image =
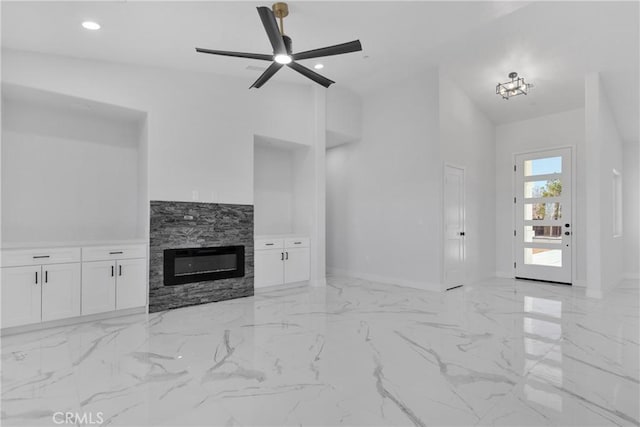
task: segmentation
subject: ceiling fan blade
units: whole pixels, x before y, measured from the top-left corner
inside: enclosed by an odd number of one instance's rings
[[[274,51],[274,54],[287,54],[286,48],[274,14],[270,8],[266,7],[257,7],[258,12],[262,21],[264,27]]]
[[[292,62],[286,65],[290,66],[289,67],[298,72],[306,77],[327,88],[335,82],[295,62]]]
[[[199,48],[195,48],[197,52],[226,56],[246,58],[271,61],[273,60],[273,55],[261,54],[249,53],[228,51],[214,50]]]
[[[250,88],[259,88],[263,85],[284,65],[276,62],[273,62],[263,73],[251,86]]]
[[[363,50],[361,44],[359,40],[353,41],[336,45],[322,48],[315,49],[303,52],[296,53],[291,56],[295,60],[299,60],[315,58],[342,54],[354,52]]]

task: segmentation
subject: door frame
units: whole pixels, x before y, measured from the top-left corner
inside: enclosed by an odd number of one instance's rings
[[[465,272],[463,285],[466,285],[468,279],[466,262],[467,258],[466,237],[467,227],[466,216],[466,174],[466,167],[456,164],[448,162],[444,162],[442,168],[442,181],[441,186],[442,190],[441,195],[441,245],[440,249],[441,259],[441,271],[440,280],[442,291],[446,291],[448,286],[445,282],[445,253],[446,239],[445,216],[445,179],[447,167],[449,167],[462,170],[463,176],[462,202],[463,206],[463,214],[462,216],[464,232],[465,232],[463,250],[463,260]]]
[[[572,207],[571,212],[572,216],[571,221],[571,234],[570,242],[572,251],[571,256],[571,282],[572,286],[576,286],[577,248],[575,244],[575,231],[579,223],[578,219],[577,208],[576,149],[576,145],[563,145],[559,146],[552,146],[531,150],[516,152],[512,153],[511,163],[512,167],[516,165],[516,157],[522,155],[534,154],[563,149],[569,149],[570,154],[572,188],[571,201]],[[511,229],[516,231],[517,214],[516,207],[516,203],[512,203],[512,223]],[[516,236],[512,236],[511,242],[512,244],[512,257],[511,262],[513,265],[516,261]],[[516,171],[513,171],[511,197],[515,198],[517,194],[516,181]],[[515,279],[515,267],[511,267],[512,272],[511,277]]]

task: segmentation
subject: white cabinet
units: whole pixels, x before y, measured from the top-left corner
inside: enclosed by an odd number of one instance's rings
[[[41,321],[41,289],[40,285],[41,275],[41,266],[6,267],[2,268],[2,288],[1,290],[2,328],[8,327],[36,323]]]
[[[116,309],[124,309],[145,306],[147,301],[147,290],[146,283],[147,266],[146,259],[129,259],[117,261],[116,292]]]
[[[81,313],[80,298],[81,288],[81,272],[80,263],[70,263],[66,264],[42,265],[42,280],[41,284],[42,292],[42,321],[47,321],[79,316]]]
[[[254,284],[255,288],[270,286],[279,285],[284,283],[284,249],[269,249],[267,250],[256,250],[254,257],[254,269],[255,273]]]
[[[82,298],[82,314],[85,315],[145,306],[147,299],[146,273],[147,267],[146,258],[140,258],[146,254],[146,247],[139,245],[126,247],[95,247],[83,249]]]
[[[115,280],[115,262],[111,261],[96,261],[92,262],[83,262],[82,267],[82,315],[101,313],[115,310],[116,295]]]
[[[305,237],[290,237],[285,238],[277,238],[257,239],[255,243],[254,268],[255,272],[254,287],[258,288],[305,281],[309,280],[310,261],[309,246],[309,239]]]
[[[102,313],[131,308],[144,307],[147,303],[147,271],[146,244],[111,246],[69,247],[26,249],[4,249],[0,257],[1,289],[1,328],[34,324],[84,315]]]
[[[285,254],[284,283],[291,283],[305,281],[309,280],[310,272],[310,259],[309,248],[301,248],[297,247],[295,248],[285,248]]]
[[[2,303],[2,328],[24,325],[65,318],[79,316],[81,311],[80,302],[80,248],[53,248],[51,249],[35,249],[7,250],[2,252],[2,287],[1,291]]]

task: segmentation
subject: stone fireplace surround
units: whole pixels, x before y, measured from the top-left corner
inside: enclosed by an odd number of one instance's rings
[[[253,205],[241,205],[194,202],[150,201],[150,234],[149,313],[170,309],[249,296],[254,295],[254,264]],[[244,277],[207,281],[169,286],[164,286],[163,267],[164,249],[224,246],[229,245],[245,245],[245,273]]]

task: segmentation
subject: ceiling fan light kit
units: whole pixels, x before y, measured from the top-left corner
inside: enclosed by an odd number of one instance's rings
[[[292,53],[292,39],[284,33],[284,18],[290,14],[287,3],[279,2],[272,5],[271,9],[264,7],[257,7],[258,13],[273,49],[273,54],[261,54],[196,48],[197,52],[217,55],[272,61],[270,65],[258,79],[249,88],[260,88],[279,70],[285,65],[326,88],[335,82],[298,63],[298,60],[310,59],[361,51],[362,47],[359,40],[302,52]],[[279,24],[275,18],[279,19]]]
[[[524,77],[518,77],[518,73],[512,72],[507,76],[512,80],[504,83],[499,83],[496,87],[496,94],[501,96],[503,99],[507,100],[514,96],[523,95],[527,95],[530,89],[533,85],[525,82]]]

